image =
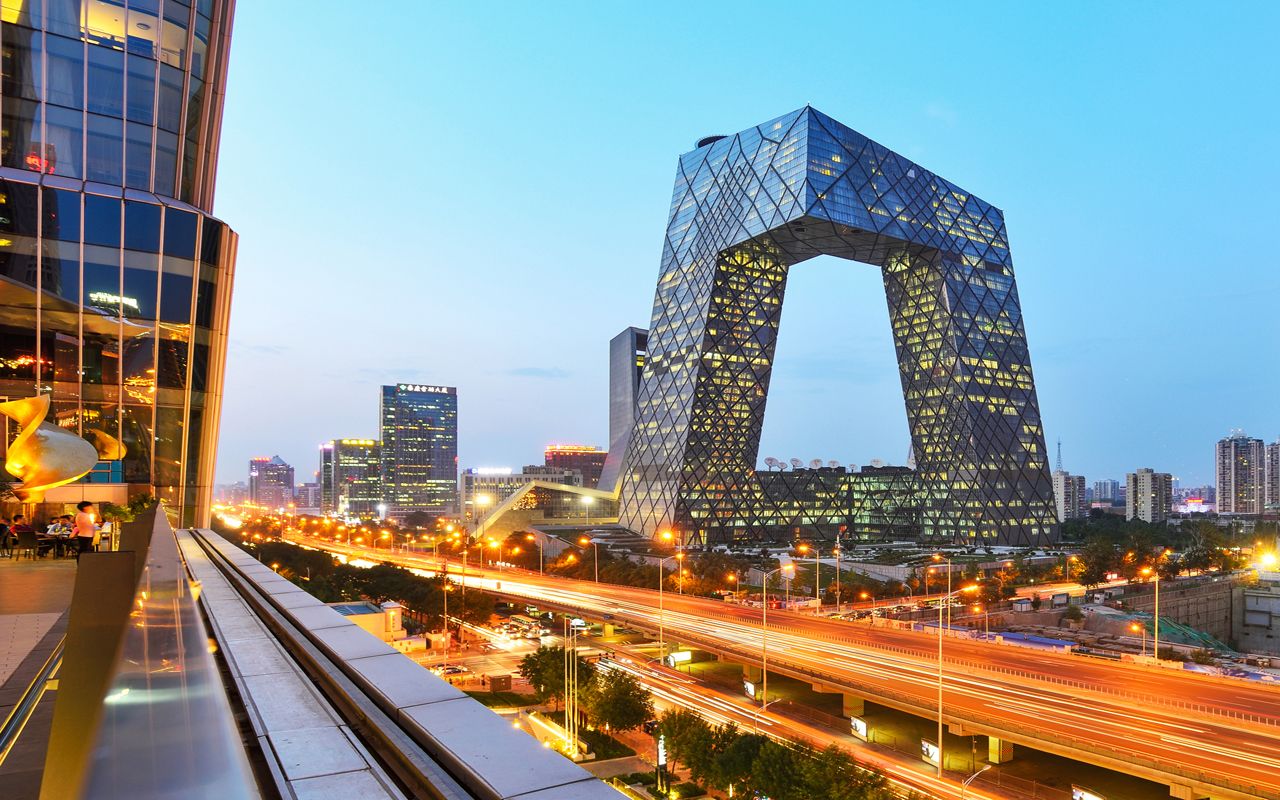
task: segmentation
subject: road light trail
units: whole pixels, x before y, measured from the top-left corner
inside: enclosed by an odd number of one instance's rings
[[[1144,769],[1166,781],[1184,780],[1220,788],[1222,796],[1280,798],[1280,774],[1270,757],[1280,744],[1280,690],[1158,669],[1144,668],[956,638],[947,646],[945,712],[952,724],[1140,775]],[[891,630],[801,615],[778,613],[769,623],[770,666],[795,677],[845,689],[851,693],[932,719],[937,699],[936,634]],[[472,566],[464,577],[451,565],[451,579],[473,587],[654,630],[658,627],[656,591],[566,579],[510,570],[501,572]],[[662,621],[670,635],[691,645],[708,647],[747,662],[758,659],[762,636],[759,610],[674,594],[667,598]],[[331,551],[439,571],[441,559],[402,554],[386,555],[333,542],[305,542]],[[1198,731],[1199,740],[1179,735]]]

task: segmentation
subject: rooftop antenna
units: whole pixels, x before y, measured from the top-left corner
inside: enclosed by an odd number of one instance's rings
[[[1057,441],[1057,457],[1056,468],[1059,473],[1063,471],[1062,461],[1061,446],[1061,441],[1060,436]]]

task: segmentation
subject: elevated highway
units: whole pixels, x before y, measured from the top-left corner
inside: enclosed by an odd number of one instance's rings
[[[1280,689],[1161,668],[1111,662],[948,637],[943,668],[943,722],[955,733],[983,735],[1168,784],[1173,796],[1183,798],[1280,798]],[[936,720],[938,674],[936,633],[902,631],[784,612],[768,615],[768,669],[835,691]],[[708,650],[758,669],[763,636],[760,609],[664,592],[660,614],[658,591],[538,575],[526,571],[471,567],[464,576],[455,562],[447,566],[451,579],[488,592],[654,632],[663,627],[667,639]],[[307,538],[298,542],[352,557],[388,562],[439,573],[443,560],[432,556],[369,550]]]

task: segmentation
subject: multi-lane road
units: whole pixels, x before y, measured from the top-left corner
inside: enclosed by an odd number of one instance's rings
[[[1210,678],[1167,669],[1103,661],[949,637],[944,641],[943,718],[954,733],[987,735],[1177,786],[1177,796],[1227,798],[1267,797],[1280,799],[1280,689],[1235,680]],[[835,690],[928,717],[937,715],[938,684],[937,635],[772,611],[767,632],[770,669]],[[471,567],[465,577],[454,563],[449,567],[452,579],[496,593],[649,630],[665,629],[668,639],[708,649],[758,666],[764,633],[759,609],[675,594],[657,591],[538,575],[527,571]],[[430,555],[370,551],[324,540],[305,539],[298,542],[343,554],[438,572],[443,561]]]

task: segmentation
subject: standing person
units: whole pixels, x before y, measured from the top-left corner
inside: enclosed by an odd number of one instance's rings
[[[2,548],[6,557],[13,557],[12,549],[16,539],[10,535],[10,528],[11,520],[6,516],[0,516],[0,548]]]
[[[81,554],[91,550],[96,531],[94,523],[93,504],[88,501],[81,501],[77,506],[78,512],[74,518],[73,531],[77,544],[77,562]]]

